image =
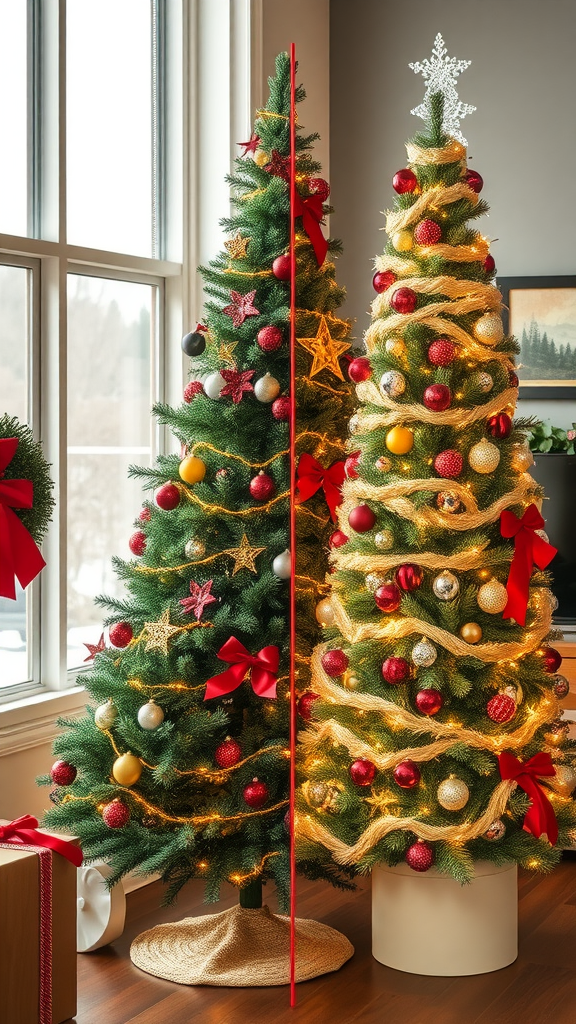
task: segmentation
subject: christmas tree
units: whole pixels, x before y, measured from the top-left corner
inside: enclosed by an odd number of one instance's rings
[[[191,359],[191,377],[179,408],[160,405],[154,411],[183,446],[180,455],[161,455],[153,468],[132,468],[154,497],[145,502],[129,544],[135,559],[114,561],[127,590],[124,600],[100,599],[107,612],[110,646],[103,640],[88,650],[94,666],[80,679],[96,705],[83,719],[69,723],[54,744],[58,760],[51,772],[53,808],[46,814],[46,824],[79,835],[85,855],[112,863],[114,881],[129,871],[163,874],[169,899],[191,878],[205,879],[207,900],[217,900],[223,880],[239,888],[242,906],[260,906],[263,882],[273,878],[284,907],[289,889],[289,831],[287,827],[289,756],[289,495],[289,392],[290,226],[289,153],[290,65],[286,54],[279,55],[266,108],[258,112],[253,130],[230,177],[235,214],[222,223],[229,237],[222,252],[202,272],[208,297],[202,324],[183,338],[182,347]],[[298,376],[297,453],[305,454],[309,497],[298,518],[299,632],[298,657],[302,664],[302,689],[320,627],[313,613],[324,586],[326,540],[333,529],[323,493],[343,467],[345,423],[351,398],[340,360],[349,345],[350,324],[335,315],[344,295],[327,252],[338,252],[338,243],[325,241],[321,227],[329,191],[311,152],[316,137],[298,130],[296,144],[296,216]]]
[[[394,174],[395,209],[387,214],[388,243],[376,263],[371,324],[366,333],[365,380],[357,385],[360,408],[352,421],[350,446],[360,451],[339,512],[340,533],[349,538],[332,552],[331,626],[313,657],[314,720],[302,738],[303,773],[298,820],[301,856],[321,860],[328,854],[361,872],[382,861],[391,866],[405,860],[416,872],[435,867],[464,883],[474,875],[474,861],[513,862],[546,872],[559,860],[561,846],[575,841],[574,750],[557,701],[568,693],[551,627],[554,601],[545,569],[555,550],[540,533],[544,524],[538,508],[544,494],[527,472],[533,460],[524,440],[530,421],[512,419],[518,394],[514,358],[518,343],[503,334],[500,293],[494,283],[495,265],[488,243],[472,222],[487,211],[480,173],[468,167],[458,120],[473,109],[459,101],[454,82],[468,62],[451,60],[438,36],[431,61],[412,65],[428,82],[424,103],[413,112],[425,118],[425,128],[407,146],[408,166]]]

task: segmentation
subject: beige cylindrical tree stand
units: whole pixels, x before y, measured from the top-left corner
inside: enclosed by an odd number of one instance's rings
[[[518,957],[518,906],[516,865],[498,867],[491,863],[482,861],[475,864],[475,878],[469,885],[462,885],[433,868],[424,873],[417,873],[404,863],[396,866],[376,865],[372,873],[372,950],[374,958],[389,967],[409,973],[437,976],[464,976],[491,972],[507,966]]]

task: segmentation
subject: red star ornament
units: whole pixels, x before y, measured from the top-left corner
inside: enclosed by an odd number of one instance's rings
[[[83,644],[89,652],[88,656],[84,659],[84,663],[94,659],[95,655],[105,650],[106,648],[104,637],[104,633],[102,633],[98,642],[96,645],[87,643]]]
[[[237,404],[242,400],[243,393],[248,392],[253,392],[253,387],[250,381],[256,370],[240,371],[233,369],[221,369],[220,374],[227,382],[220,392],[221,395],[230,395],[234,403]]]
[[[216,602],[216,597],[211,594],[211,589],[213,584],[213,580],[209,580],[206,584],[200,585],[191,580],[190,583],[190,592],[191,596],[180,600],[180,604],[183,606],[185,614],[194,613],[197,620],[200,620],[206,605]]]
[[[282,157],[276,149],[272,149],[271,161],[264,166],[264,170],[268,172],[269,174],[277,176],[288,182],[290,175],[290,157]]]
[[[232,318],[233,326],[236,328],[242,325],[247,317],[259,315],[259,312],[253,304],[256,292],[256,289],[244,295],[234,290],[230,290],[230,295],[232,302],[227,306],[223,308],[222,312]]]
[[[250,138],[247,142],[239,142],[238,145],[243,147],[243,151],[242,156],[246,156],[249,152],[254,153],[257,149],[260,143],[260,139],[257,134],[253,132]]]

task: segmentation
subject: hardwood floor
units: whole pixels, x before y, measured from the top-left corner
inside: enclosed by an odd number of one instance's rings
[[[297,986],[298,1006],[291,1011],[287,988],[233,989],[182,986],[152,978],[131,965],[128,952],[132,937],[154,924],[195,914],[216,912],[236,902],[234,894],[214,907],[203,906],[201,885],[188,886],[175,908],[159,909],[160,883],[154,883],[129,895],[126,930],[121,939],[100,951],[78,956],[79,996],[77,1024],[298,1024],[574,1024],[576,1017],[576,855],[568,854],[552,876],[520,875],[520,953],[517,962],[502,971],[468,978],[433,978],[406,974],[386,968],[372,959],[370,947],[370,882],[364,880],[355,894],[341,894],[322,884],[299,881],[298,915],[314,917],[345,932],[356,948],[355,956],[338,972]]]

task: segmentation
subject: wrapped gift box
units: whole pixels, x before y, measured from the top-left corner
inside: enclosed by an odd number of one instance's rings
[[[49,971],[50,950],[41,948],[40,908],[40,854],[14,844],[0,847],[0,1024],[38,1024],[42,1020],[57,1024],[74,1017],[76,1010],[76,866],[63,856],[53,851],[48,851],[52,864],[52,941],[51,945],[52,1005],[51,1016],[45,1005],[42,1013],[40,972],[41,956]],[[78,846],[78,840],[68,836],[57,837]],[[55,836],[45,830],[37,830],[41,834]],[[34,840],[24,840],[35,847]],[[0,844],[4,841],[0,830]],[[0,821],[0,826],[8,823]]]

